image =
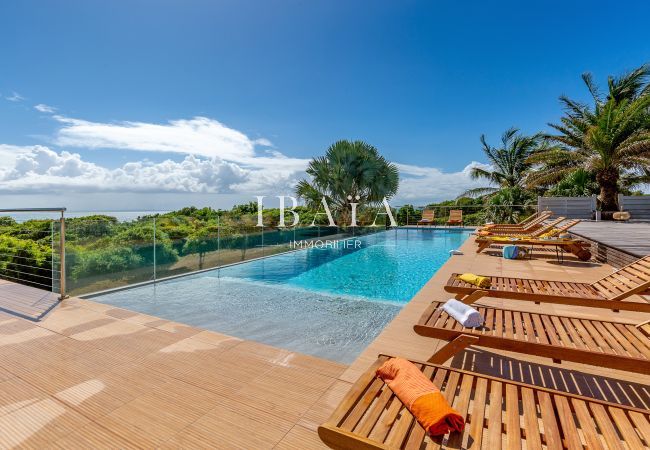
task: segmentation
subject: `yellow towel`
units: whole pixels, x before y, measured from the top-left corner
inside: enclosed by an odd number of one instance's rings
[[[491,282],[490,277],[481,276],[470,273],[465,273],[457,276],[458,279],[467,283],[472,284],[478,287],[483,288],[488,288],[491,286]]]
[[[522,239],[529,238],[529,236],[525,236],[521,235],[522,236],[491,236],[487,238],[494,241],[503,242],[507,242],[516,241]]]
[[[555,228],[550,231],[539,236],[540,239],[544,239],[556,236],[561,230]]]

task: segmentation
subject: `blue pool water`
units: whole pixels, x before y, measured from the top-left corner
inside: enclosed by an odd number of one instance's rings
[[[314,248],[287,253],[189,276],[116,292],[98,297],[98,301],[227,334],[346,363],[353,361],[356,357],[449,258],[449,250],[458,248],[469,236],[469,232],[460,230],[429,230],[397,229],[358,238],[360,247]]]

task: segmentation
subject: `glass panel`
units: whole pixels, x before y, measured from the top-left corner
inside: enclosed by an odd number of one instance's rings
[[[20,283],[47,290],[53,290],[52,281],[56,276],[56,269],[52,265],[52,220],[27,220],[23,222],[19,222],[8,216],[1,216],[0,221],[0,277],[14,282]]]
[[[67,292],[71,295],[94,292],[140,282],[154,280],[154,258],[159,263],[174,263],[178,258],[169,238],[163,231],[156,230],[156,249],[154,253],[154,222],[152,218],[140,218],[131,222],[119,222],[114,218],[102,216],[66,219],[66,278]]]

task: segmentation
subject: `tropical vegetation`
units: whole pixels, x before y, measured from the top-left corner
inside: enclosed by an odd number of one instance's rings
[[[397,193],[399,182],[399,173],[397,167],[381,156],[376,148],[362,141],[341,140],[329,147],[324,156],[315,158],[310,162],[306,172],[312,179],[299,181],[296,188],[297,195],[303,199],[308,207],[314,210],[320,210],[324,208],[322,204],[323,198],[327,203],[337,224],[350,224],[351,207],[350,203],[354,202],[367,208],[374,207],[381,203],[384,198],[389,199]]]
[[[483,152],[487,158],[491,167],[490,169],[479,167],[472,168],[470,174],[473,179],[483,179],[489,182],[491,186],[471,189],[460,195],[461,197],[490,196],[504,189],[511,190],[521,190],[525,188],[526,177],[532,166],[530,159],[533,154],[542,148],[542,134],[537,134],[530,136],[523,135],[518,129],[513,127],[503,133],[500,147],[494,147],[488,144],[485,135],[481,135],[480,139]]]
[[[607,86],[607,92],[603,94],[594,81],[591,74],[583,74],[582,78],[592,98],[592,104],[588,105],[564,96],[559,98],[566,111],[559,124],[549,124],[557,133],[547,135],[548,141],[553,145],[539,151],[529,161],[540,166],[527,179],[528,185],[533,187],[553,185],[581,170],[584,175],[592,175],[598,185],[601,208],[606,211],[617,210],[617,194],[623,190],[647,182],[650,165],[650,66],[644,65],[618,78],[609,76]]]

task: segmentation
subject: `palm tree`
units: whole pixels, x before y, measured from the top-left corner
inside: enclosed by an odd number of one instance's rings
[[[399,182],[398,168],[379,154],[376,148],[362,141],[353,141],[341,140],[329,147],[324,157],[313,158],[306,171],[311,177],[311,181],[301,180],[298,184],[296,190],[297,195],[305,200],[308,206],[315,209],[320,209],[324,197],[333,213],[342,223],[349,223],[350,211],[349,204],[351,200],[365,206],[377,205],[384,198],[389,199],[396,194]]]
[[[608,77],[608,95],[601,95],[590,74],[583,74],[583,79],[595,102],[591,107],[563,96],[559,99],[565,107],[565,116],[560,119],[561,124],[549,124],[558,134],[546,136],[556,145],[538,152],[529,162],[542,165],[528,180],[530,186],[547,186],[555,183],[580,168],[594,174],[600,190],[599,198],[603,211],[613,211],[617,209],[617,196],[621,184],[633,185],[647,180],[648,170],[650,166],[650,85],[648,81],[650,74],[650,66],[644,65],[619,78]]]
[[[523,189],[527,173],[531,169],[531,165],[528,161],[531,156],[540,147],[541,135],[526,136],[520,133],[518,129],[513,127],[505,131],[502,136],[500,148],[493,147],[487,143],[485,135],[480,137],[484,152],[492,166],[490,170],[477,167],[472,168],[470,175],[472,179],[484,179],[490,182],[493,186],[476,188],[464,192],[460,197],[475,197],[487,195],[493,195],[502,189]]]

